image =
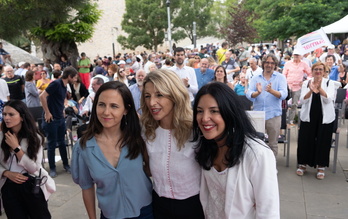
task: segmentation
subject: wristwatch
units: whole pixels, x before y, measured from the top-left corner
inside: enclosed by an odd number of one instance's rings
[[[18,153],[21,149],[21,147],[19,146],[13,150],[15,151],[13,152]]]

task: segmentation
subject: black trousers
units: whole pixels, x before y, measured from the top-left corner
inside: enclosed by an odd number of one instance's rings
[[[8,179],[7,179],[4,185],[1,190],[2,194],[3,205],[8,219],[50,219],[51,215],[48,209],[48,205],[41,188],[39,194],[32,194],[32,185],[29,180],[25,183],[21,184],[17,184]]]
[[[204,215],[203,211],[202,206],[199,199],[199,195],[196,195],[183,200],[170,199],[163,197],[159,197],[157,193],[153,190],[153,210],[155,219],[204,219]]]

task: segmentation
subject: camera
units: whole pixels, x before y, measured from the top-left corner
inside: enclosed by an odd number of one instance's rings
[[[34,179],[32,191],[33,194],[39,194],[40,190],[40,189],[42,178],[38,176],[35,176]]]

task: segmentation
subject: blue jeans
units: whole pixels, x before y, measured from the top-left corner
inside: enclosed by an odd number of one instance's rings
[[[43,131],[44,129],[47,139],[47,145],[48,157],[49,165],[51,170],[55,170],[56,169],[55,160],[55,150],[57,146],[58,146],[61,158],[62,158],[63,164],[64,166],[69,164],[68,163],[67,152],[65,142],[65,131],[66,133],[65,119],[64,118],[60,119],[55,119],[49,123],[48,123],[43,119],[42,125]]]

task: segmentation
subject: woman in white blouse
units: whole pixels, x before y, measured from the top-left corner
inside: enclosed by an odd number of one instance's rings
[[[49,211],[47,201],[49,197],[55,190],[55,184],[41,164],[42,160],[44,137],[37,128],[36,124],[27,107],[21,100],[10,100],[4,105],[3,116],[3,121],[1,125],[0,140],[1,144],[0,151],[0,187],[3,204],[7,218],[10,219],[24,218],[47,219],[52,218]]]
[[[297,152],[298,168],[296,171],[297,175],[301,176],[306,173],[307,165],[311,167],[317,168],[316,178],[320,180],[324,179],[325,175],[325,167],[329,167],[330,149],[331,149],[332,133],[334,128],[335,112],[334,106],[335,94],[335,81],[324,78],[325,71],[326,67],[324,63],[318,62],[312,66],[312,72],[313,78],[304,82],[302,86],[300,100],[302,104],[300,117],[301,121],[298,139],[298,147]]]
[[[162,69],[150,72],[144,80],[143,84],[144,88],[141,99],[142,114],[141,121],[144,128],[144,133],[146,141],[150,170],[152,175],[154,188],[153,193],[153,206],[155,218],[188,218],[192,219],[204,218],[202,208],[199,199],[199,187],[201,172],[199,165],[195,160],[195,155],[194,144],[191,140],[192,128],[192,113],[189,96],[188,92],[180,78],[173,71]]]
[[[196,95],[193,111],[194,117],[193,125],[194,135],[194,140],[199,140],[197,151],[197,161],[203,167],[200,194],[200,198],[206,219],[252,219],[256,218],[279,219],[279,196],[276,165],[275,158],[271,149],[262,141],[256,137],[256,132],[241,105],[240,99],[226,84],[219,82],[212,82],[202,87]]]

